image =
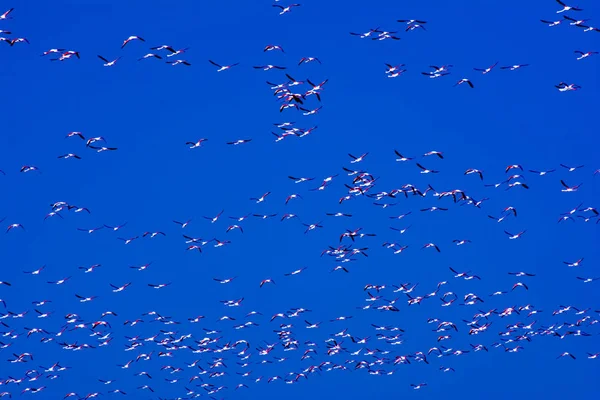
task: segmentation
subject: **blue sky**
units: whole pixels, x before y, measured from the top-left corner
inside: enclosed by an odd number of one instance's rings
[[[0,37],[28,39],[30,43],[0,44],[3,111],[0,156],[3,225],[23,224],[0,238],[2,261],[0,293],[11,313],[29,312],[22,318],[1,319],[20,337],[0,337],[10,347],[0,350],[0,379],[25,377],[25,371],[58,363],[69,368],[52,381],[46,372],[38,381],[0,386],[15,395],[27,387],[47,386],[41,398],[60,398],[70,391],[84,395],[119,388],[131,398],[148,398],[138,387],[149,383],[156,398],[185,397],[192,369],[184,365],[198,359],[207,371],[213,359],[224,357],[228,375],[216,379],[203,375],[203,382],[225,387],[214,398],[370,398],[483,396],[487,398],[588,396],[598,392],[599,363],[585,354],[598,352],[597,287],[600,282],[583,283],[575,277],[598,277],[598,219],[558,222],[560,215],[578,207],[573,215],[594,216],[582,208],[599,206],[597,138],[598,54],[579,61],[574,51],[599,51],[597,34],[566,24],[550,28],[539,21],[563,18],[555,1],[519,3],[493,0],[485,2],[304,2],[284,16],[269,2],[95,2],[59,1],[43,4],[12,0],[0,12],[13,7],[12,19],[0,20]],[[395,372],[392,376],[374,376],[354,368],[357,361],[376,358],[345,353],[327,357],[325,340],[346,328],[354,337],[371,337],[366,346],[342,339],[350,353],[362,347],[390,351],[388,358],[442,346],[471,351],[471,344],[484,344],[490,351],[428,359],[430,365],[413,360],[410,365],[372,367]],[[252,366],[241,368],[235,352],[194,354],[180,348],[172,358],[157,358],[161,346],[150,343],[126,352],[127,336],[145,338],[169,329],[202,340],[205,328],[221,330],[218,346],[241,339],[249,341]],[[431,196],[381,200],[395,205],[384,210],[364,195],[339,204],[352,180],[341,167],[368,171],[378,180],[369,193],[388,192],[409,183],[424,191],[429,184],[438,192],[460,189],[477,200],[489,198],[478,208]],[[265,82],[287,83],[286,73],[299,81],[326,82],[318,99],[308,96],[305,108],[323,107],[315,116],[284,109]],[[579,329],[593,336],[538,336],[506,346],[523,345],[524,351],[511,354],[493,346],[510,324],[536,322],[534,330],[576,320],[590,315],[579,327],[563,327],[558,334]],[[57,342],[98,344],[89,329],[57,336],[68,313],[77,313],[87,325],[109,309],[119,315],[109,320],[112,343],[83,351],[63,350]],[[297,307],[312,310],[289,322],[300,349],[284,352],[281,344],[267,357],[260,356],[255,348],[278,342],[279,320],[269,322],[270,316]],[[344,265],[320,253],[329,246],[338,246],[340,233],[358,228],[378,236],[358,239],[354,245],[370,249]],[[529,305],[544,312],[534,315],[491,316],[488,332],[470,337],[466,323],[477,311]],[[452,291],[461,298],[446,308],[436,296],[410,307],[404,293],[393,293],[392,284],[416,283],[415,295],[431,293],[440,281],[448,281],[439,294]],[[387,285],[379,294],[386,300],[398,299],[399,312],[364,311],[367,284]],[[349,370],[315,373],[293,385],[265,380],[329,361]],[[507,179],[506,167],[520,163],[528,189],[484,187]],[[287,121],[302,129],[317,127],[310,135],[274,142],[275,124]],[[404,328],[403,345],[392,346],[376,338],[372,324]],[[136,61],[153,47],[165,44],[187,51],[179,57]],[[201,254],[189,251],[182,235],[232,241],[221,249],[206,243]],[[428,317],[453,322],[459,327],[450,340],[439,343]],[[71,131],[81,131],[85,138],[101,136],[118,151],[96,152],[77,137],[64,138]],[[401,40],[375,41],[348,35],[374,28],[397,32]],[[40,54],[54,47],[80,52],[81,58],[54,62]],[[564,13],[574,17],[600,19],[600,4],[580,0],[581,12]],[[272,219],[247,218],[241,231],[225,232],[232,218],[249,214],[278,214]],[[91,213],[62,210],[59,217],[43,218],[58,200],[89,209]],[[451,74],[435,80],[422,75],[431,65],[452,65]],[[518,209],[518,216],[497,224],[486,216],[499,216],[508,205]],[[140,314],[154,310],[182,324],[164,325]],[[387,78],[385,64],[406,64],[407,72],[395,79]],[[427,30],[406,31],[399,19],[423,19]],[[124,370],[116,366],[152,350],[153,357]],[[475,306],[458,306],[466,293],[477,293],[485,302]],[[307,339],[318,344],[314,358],[300,361]],[[455,279],[448,267],[478,275],[482,280]],[[381,245],[388,241],[410,246],[398,256]],[[578,316],[573,310],[554,317],[551,312],[567,305],[590,311]],[[105,228],[91,234],[77,230],[128,223],[116,233]],[[579,91],[560,92],[553,86],[561,82],[579,84]],[[25,351],[34,354],[33,362],[7,362]],[[288,67],[285,71],[261,71],[251,67],[270,64]],[[324,191],[313,191],[325,177],[339,174]],[[560,180],[582,187],[575,193],[563,193]],[[469,167],[484,171],[484,182],[463,172]],[[219,301],[243,298],[241,307],[224,307]],[[251,320],[260,326],[236,331],[232,326]],[[221,73],[208,60],[223,64],[241,64]],[[122,57],[112,68],[103,67],[98,54],[110,60]],[[416,160],[396,163],[394,149]],[[350,156],[369,152],[363,162],[350,165]],[[164,64],[172,58],[186,59],[192,66]],[[476,88],[453,85],[461,78],[470,78]],[[200,148],[189,149],[185,142],[207,138]],[[268,44],[280,45],[286,52],[262,52]],[[36,318],[35,309],[55,312],[45,320]],[[27,328],[42,328],[51,333],[27,336]],[[301,57],[316,57],[322,62],[297,65]],[[160,370],[165,364],[185,369],[178,374]],[[420,174],[415,161],[440,174]],[[487,76],[472,70],[500,64]],[[306,330],[304,320],[323,323],[318,329]],[[443,151],[444,158],[421,156],[430,150]],[[231,284],[218,284],[213,278],[237,277]],[[429,241],[437,244],[442,252],[420,248]],[[518,281],[527,283],[529,290],[509,290]],[[288,176],[316,178],[296,185]],[[130,34],[145,38],[120,47]],[[513,277],[506,272],[531,272],[535,277]],[[326,213],[352,213],[352,218],[326,217]],[[77,267],[102,264],[88,275]],[[307,234],[302,223],[324,225]],[[122,323],[139,318],[146,321],[133,328]],[[430,206],[447,207],[448,211],[420,212]],[[296,213],[300,218],[280,222],[284,213]],[[34,165],[40,170],[20,174],[23,165]],[[531,64],[514,72],[499,66]],[[129,282],[133,284],[120,294],[110,290]],[[71,276],[63,287],[46,283]],[[285,205],[285,198],[294,192],[303,196]],[[76,153],[82,160],[56,158],[67,153]],[[569,173],[558,164],[585,167]],[[207,219],[223,210],[223,216],[213,225]],[[44,298],[53,302],[39,308],[31,304]],[[236,147],[225,143],[240,139],[253,139]],[[146,232],[162,231],[166,236],[140,237]],[[346,266],[350,272],[330,272],[337,264]],[[261,205],[249,199],[271,193]],[[81,304],[75,295],[99,297]],[[128,268],[153,262],[145,272]],[[504,232],[527,233],[512,241]],[[46,265],[40,276],[23,274]],[[199,324],[189,324],[187,318],[206,316]],[[470,239],[470,244],[455,246],[453,239]],[[409,384],[428,383],[428,387],[414,391]],[[530,170],[557,170],[543,177]],[[185,230],[172,222],[192,220]],[[172,283],[157,291],[147,284]],[[578,357],[555,359],[566,350]],[[339,316],[353,316],[351,320],[328,322]],[[439,366],[452,367],[456,372],[441,373]],[[141,237],[128,245],[117,239]],[[579,268],[564,265],[583,258]],[[265,315],[244,318],[253,309]],[[388,228],[411,228],[403,235]],[[400,222],[388,218],[409,212]],[[54,342],[39,343],[43,336],[54,337]],[[251,379],[236,374],[252,369]],[[303,94],[309,85],[290,88]],[[300,275],[283,275],[306,266]],[[97,379],[117,381],[105,387]],[[152,380],[134,373],[149,371]],[[216,321],[226,314],[236,321]],[[233,390],[239,382],[251,387]],[[269,277],[275,284],[258,285]],[[502,289],[509,294],[489,297]],[[193,387],[206,398],[206,389]]]

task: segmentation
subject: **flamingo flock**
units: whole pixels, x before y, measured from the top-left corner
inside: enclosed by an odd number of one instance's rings
[[[268,99],[261,108],[280,119],[268,122],[264,141],[253,128],[234,128],[236,117],[221,121],[222,132],[209,132],[201,126],[187,129],[183,141],[174,140],[169,124],[155,144],[158,156],[150,163],[132,162],[141,154],[124,139],[130,134],[137,141],[152,140],[153,133],[120,132],[117,119],[111,131],[85,130],[58,116],[43,139],[30,141],[36,149],[51,138],[65,149],[46,158],[13,153],[17,166],[0,159],[0,182],[6,196],[17,196],[30,185],[69,183],[72,198],[52,198],[42,189],[21,201],[27,215],[2,206],[4,266],[0,270],[0,398],[32,397],[86,400],[94,398],[215,399],[292,397],[298,385],[314,391],[318,381],[365,379],[369,387],[384,382],[400,397],[416,396],[450,384],[444,377],[472,373],[465,365],[520,364],[526,356],[560,371],[577,366],[598,373],[600,307],[582,293],[598,293],[598,249],[582,245],[600,229],[600,206],[594,204],[600,171],[585,162],[571,164],[548,156],[544,165],[526,160],[496,161],[480,167],[468,157],[428,141],[416,151],[405,139],[422,132],[400,132],[401,137],[386,137],[387,152],[369,147],[375,133],[366,131],[357,136],[335,131],[336,96],[354,96],[334,73],[349,68],[347,64],[321,72],[330,62],[323,48],[312,42],[314,52],[293,57],[293,42],[279,31],[268,32],[273,42],[250,50],[260,62],[206,54],[200,42],[177,48],[139,31],[101,49],[57,47],[33,52],[41,38],[20,36],[21,9],[14,7],[0,15],[0,54],[7,65],[16,49],[45,67],[77,68],[85,62],[104,72],[169,65],[182,74],[208,69],[202,79],[230,78],[247,72],[263,91],[236,104],[241,108]],[[488,82],[535,72],[550,96],[575,99],[592,84],[584,68],[596,61],[597,51],[582,47],[566,55],[581,72],[556,79],[525,59],[483,60],[476,67],[438,59],[416,68],[398,61],[402,50],[389,50],[387,61],[368,51],[385,83],[406,81],[443,86],[449,78],[448,91],[466,97],[489,90]],[[371,46],[400,46],[403,42],[436,35],[436,19],[408,17],[391,21],[390,26],[340,31],[336,40]],[[185,186],[168,195],[187,197],[193,187],[193,207],[158,204],[142,216],[135,215],[158,189],[165,196],[167,181],[153,166],[194,156],[196,166],[185,174]],[[583,6],[547,0],[541,9],[549,16],[530,23],[542,32],[566,29],[595,33]],[[273,0],[272,8],[255,6],[267,18],[304,20],[308,29],[312,18],[322,18],[318,4]],[[306,166],[292,163],[293,156],[262,174],[252,173],[252,163],[264,161],[295,140],[306,154]],[[324,135],[341,135],[325,167],[312,150]],[[69,181],[64,168],[85,171],[88,162],[112,180]],[[49,260],[35,265],[31,259],[44,259],[46,242],[61,242],[61,261]],[[167,76],[153,76],[152,85],[165,85],[173,92],[188,89],[169,85]],[[126,179],[147,181],[147,190],[132,193]],[[174,123],[190,117],[183,115],[144,115]],[[550,263],[538,261],[539,252],[566,255]],[[120,207],[134,210],[126,219],[107,218]],[[221,90],[234,97],[242,89],[219,82]],[[568,204],[554,214],[543,214],[547,204]],[[143,118],[133,103],[122,118]],[[223,166],[206,166],[202,158],[216,157]],[[429,106],[434,112],[447,105],[436,98]],[[88,197],[82,186],[94,184],[97,195]],[[216,208],[206,199],[227,198]],[[227,185],[231,168],[240,179]],[[13,118],[7,102],[4,118]],[[415,117],[402,109],[402,119]],[[168,213],[168,221],[154,215]]]

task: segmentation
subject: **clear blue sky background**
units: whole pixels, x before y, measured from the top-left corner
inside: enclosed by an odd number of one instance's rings
[[[305,346],[288,353],[279,347],[269,356],[288,357],[286,362],[251,366],[252,377],[283,375],[324,361],[373,360],[344,354],[328,358],[324,340],[345,328],[356,337],[372,336],[365,347],[391,351],[389,358],[438,346],[429,317],[456,323],[460,331],[442,345],[471,351],[469,344],[485,344],[490,351],[399,365],[393,376],[371,376],[364,370],[322,372],[294,385],[258,383],[241,377],[234,352],[214,355],[226,357],[228,376],[203,381],[228,388],[216,396],[235,399],[376,398],[535,398],[580,398],[598,393],[600,365],[585,354],[599,352],[598,325],[587,325],[598,316],[598,283],[579,282],[575,276],[598,277],[598,223],[582,221],[557,223],[559,216],[579,205],[598,207],[598,105],[600,55],[577,61],[574,50],[599,51],[600,35],[565,24],[551,28],[538,21],[563,18],[555,1],[327,1],[307,1],[282,17],[269,1],[204,2],[200,1],[75,1],[33,2],[10,0],[1,7],[16,9],[0,26],[31,43],[0,44],[3,116],[0,140],[0,158],[3,224],[20,223],[27,229],[0,233],[0,279],[13,285],[0,287],[0,297],[14,313],[29,311],[24,319],[2,319],[21,335],[0,352],[0,379],[23,377],[25,371],[57,363],[70,368],[57,379],[0,386],[16,394],[26,387],[49,386],[40,398],[61,398],[67,393],[107,392],[97,379],[111,379],[132,398],[149,398],[135,388],[148,383],[161,398],[184,396],[191,372],[185,365],[198,357],[206,370],[213,354],[194,355],[180,349],[171,360],[155,357],[161,348],[147,342],[137,350],[125,352],[125,335],[147,337],[167,328],[202,339],[202,328],[222,330],[220,344],[241,339],[250,341],[253,364],[263,359],[254,349],[276,341],[280,321],[268,322],[269,316],[300,306],[313,311],[290,321],[297,340],[319,342],[314,359],[299,361]],[[389,191],[410,183],[424,190],[430,183],[438,192],[460,188],[476,199],[490,197],[479,209],[433,198],[399,197],[396,206],[382,210],[364,196],[338,205],[351,181],[341,167],[363,168],[380,179],[372,192]],[[24,328],[40,327],[54,333],[61,329],[65,313],[78,313],[85,322],[94,322],[104,310],[113,310],[111,346],[75,352],[61,349],[56,343],[41,344],[39,334],[27,339]],[[572,311],[553,317],[560,305],[591,309],[583,326],[558,331],[582,329],[593,337],[536,336],[514,355],[492,347],[509,323],[538,321],[534,329],[579,319]],[[284,72],[254,70],[252,65],[282,64],[296,80],[328,81],[321,94],[323,109],[311,117],[289,109],[283,112],[265,81],[286,83]],[[358,241],[370,254],[346,265],[351,273],[329,272],[337,263],[319,254],[347,228],[378,234]],[[405,294],[392,293],[391,284],[420,283],[414,293],[424,296],[446,279],[445,291],[477,294],[486,301],[482,305],[441,307],[437,297],[408,308]],[[465,323],[476,311],[528,305],[544,311],[535,316],[492,317],[489,332],[470,337]],[[476,175],[463,176],[467,167],[483,170],[487,185],[506,179],[505,166],[522,163],[530,190],[484,187]],[[384,299],[398,298],[398,314],[356,309],[365,304],[364,284],[385,284]],[[160,44],[189,49],[182,57],[193,65],[170,66],[156,59],[136,60]],[[294,120],[300,128],[319,127],[308,136],[274,143],[275,123]],[[444,152],[444,159],[424,158],[421,163],[442,173],[423,176],[413,162],[395,163],[394,149],[415,158],[432,149]],[[390,346],[377,339],[370,324],[398,326],[406,330],[402,346]],[[80,131],[87,137],[102,136],[119,151],[96,153],[76,137],[65,139],[69,131]],[[222,248],[206,245],[202,254],[187,251],[181,234],[233,242]],[[182,323],[176,326],[147,321],[133,328],[122,324],[153,309]],[[401,41],[373,41],[348,35],[378,27],[400,33]],[[39,55],[52,47],[80,51],[81,58],[54,63]],[[56,200],[88,208],[92,214],[62,211],[63,218],[44,218]],[[224,233],[231,219],[248,213],[279,214],[273,219],[248,218],[243,231]],[[600,4],[581,0],[582,12],[566,14],[600,21]],[[421,75],[431,65],[454,64],[451,75],[433,80]],[[472,70],[495,64],[531,64],[517,71],[495,70],[486,76]],[[59,341],[97,344],[89,331],[67,332]],[[253,309],[265,314],[251,319],[261,326],[237,331],[231,328]],[[426,19],[427,31],[406,32],[397,19]],[[39,309],[56,312],[47,320],[37,319],[31,301],[46,299],[54,302]],[[124,371],[115,366],[152,350],[154,358]],[[322,221],[323,228],[306,234],[299,220],[278,221],[288,211],[308,224]],[[384,63],[406,64],[407,73],[393,80],[386,77]],[[519,216],[498,224],[486,217],[516,206]],[[141,238],[126,246],[116,238],[140,235],[146,231],[163,231],[166,237]],[[394,255],[380,245],[387,240],[410,246],[402,255]],[[117,233],[104,229],[89,235],[76,229],[129,223]],[[509,288],[519,280],[530,287],[491,299],[488,294]],[[482,281],[454,279],[449,267],[479,275]],[[553,87],[561,81],[582,85],[581,91],[562,93]],[[6,362],[22,352],[34,353],[34,361],[18,365]],[[327,176],[340,174],[324,192],[310,192]],[[560,179],[583,186],[575,193],[562,193]],[[241,308],[226,308],[218,301],[245,297]],[[218,73],[208,60],[240,66]],[[347,153],[367,153],[366,161],[351,165]],[[287,175],[315,177],[313,182],[294,185]],[[97,55],[112,59],[123,56],[113,68],[104,68]],[[434,205],[448,207],[449,212],[423,213],[418,210]],[[520,240],[508,240],[503,231],[528,231]],[[109,284],[132,283],[123,293],[112,293]],[[201,148],[189,150],[184,142],[208,138]],[[325,212],[351,212],[351,219],[325,217]],[[517,279],[506,272],[524,270],[537,276]],[[267,43],[281,45],[286,52],[262,52]],[[301,57],[317,57],[323,62],[296,66]],[[304,321],[325,321],[319,329],[306,331]],[[166,364],[184,368],[179,375],[159,370]],[[213,224],[203,218],[225,209],[222,219]],[[553,169],[558,171],[542,178],[526,171]],[[99,263],[102,267],[87,275],[77,268]],[[130,34],[147,40],[119,47]],[[470,78],[476,87],[452,86],[461,78]],[[419,249],[426,242],[436,242],[442,252]],[[73,278],[63,287],[45,283],[69,276]],[[75,295],[100,296],[90,303],[79,303]],[[36,165],[40,172],[18,173],[23,165]],[[410,211],[411,215],[397,223],[387,217]],[[173,283],[163,290],[152,290],[147,283]],[[564,263],[586,258],[579,268],[566,268]],[[171,221],[193,219],[184,231]],[[189,325],[186,318],[205,315],[201,324]],[[230,147],[225,142],[250,138],[250,143]],[[454,246],[452,239],[472,239],[471,245]],[[59,155],[73,152],[83,159],[56,159]],[[153,262],[143,273],[127,267]],[[343,345],[353,352],[361,347],[345,338]],[[248,200],[272,192],[262,205]],[[353,315],[350,321],[328,323],[340,315]],[[283,204],[290,193],[300,193],[303,198]],[[402,236],[388,228],[413,226]],[[411,390],[410,383],[429,383],[422,391]],[[238,276],[226,286],[212,279]],[[38,276],[23,274],[44,265],[46,269]],[[295,277],[282,276],[301,267],[309,268]],[[305,107],[316,108],[320,103],[311,95]],[[560,164],[586,167],[568,173]],[[259,282],[268,277],[277,283],[259,288]],[[184,382],[171,385],[163,379],[176,376]],[[440,365],[454,368],[456,373],[441,373]],[[565,350],[578,357],[556,359]],[[148,370],[153,380],[133,375]],[[215,322],[225,314],[237,320]],[[251,387],[232,391],[242,381]]]

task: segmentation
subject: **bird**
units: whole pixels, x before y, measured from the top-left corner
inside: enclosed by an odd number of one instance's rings
[[[138,40],[144,42],[146,40],[139,36],[129,36],[128,38],[123,41],[121,48],[122,49],[129,43],[133,41]]]
[[[429,243],[425,244],[422,248],[422,249],[429,248],[433,248],[438,252],[440,252],[440,250],[438,246],[433,243]]]
[[[33,171],[39,171],[39,168],[35,166],[29,165],[25,165],[21,167],[20,171],[21,173],[25,173]]]
[[[512,234],[506,231],[504,231],[509,237],[509,239],[517,239],[521,237],[526,231],[522,231],[516,234]]]
[[[91,234],[92,233],[104,228],[104,226],[100,226],[98,227],[89,229],[85,228],[77,228],[77,230]]]
[[[293,183],[299,183],[311,181],[315,179],[316,178],[301,177],[299,178],[291,176],[289,176],[287,177],[295,182]]]
[[[52,48],[42,53],[40,56],[45,56],[49,54],[58,53],[62,53],[66,51],[66,49],[60,49]],[[11,32],[0,31],[0,33],[5,33],[10,34]]]
[[[489,67],[485,68],[474,68],[475,71],[478,71],[485,75],[486,74],[490,73],[498,64],[498,62],[495,62],[494,64]]]
[[[24,271],[24,273],[34,275],[38,275],[44,270],[46,266],[44,264],[43,266],[35,270],[31,271]]]
[[[109,61],[105,58],[99,55],[97,57],[103,61],[104,62],[104,66],[107,67],[114,66],[116,63],[121,57],[119,57],[111,61]]]
[[[137,60],[140,61],[141,61],[145,59],[152,58],[161,59],[163,58],[159,55],[152,53],[148,53],[146,54]]]
[[[226,143],[229,145],[238,145],[250,142],[253,139],[239,139],[234,141],[228,142]]]
[[[448,75],[450,74],[449,69],[453,65],[444,65],[440,67],[436,66],[431,66],[429,67],[434,69],[434,71],[426,72],[421,72],[421,74],[427,76],[431,78],[437,78]]]
[[[426,31],[427,30],[423,24],[415,23],[411,24],[408,24],[408,25],[405,30],[406,32],[418,29],[419,28]]]
[[[226,233],[232,231],[230,230],[239,229],[242,234],[244,232],[242,227],[236,224],[233,225],[231,225],[227,228]]]
[[[569,23],[569,25],[576,26],[581,26],[579,27],[586,26],[583,24],[590,20],[588,19],[577,20],[566,15],[564,15],[563,18],[569,21],[573,21]]]
[[[543,22],[542,23],[546,24],[551,27],[560,25],[560,24],[562,21],[563,20],[553,21],[544,20],[543,19],[539,21]]]
[[[530,170],[528,171],[537,174],[541,176],[543,176],[556,171],[555,169],[551,169],[551,170],[544,171]]]
[[[556,84],[555,86],[558,90],[563,92],[568,91],[574,91],[582,88],[580,86],[576,84],[568,84],[564,82],[560,82],[557,86]]]
[[[405,161],[409,161],[413,159],[414,158],[409,157],[405,157],[400,153],[396,150],[394,150],[395,153],[399,158],[395,160],[401,162]]]
[[[584,283],[588,283],[593,282],[599,280],[600,280],[600,277],[592,278],[587,278],[577,277],[575,278],[584,282]]]
[[[112,291],[116,293],[123,291],[133,283],[129,282],[121,286],[116,286],[112,284],[109,285],[114,289]]]
[[[427,386],[427,383],[421,383],[417,384],[410,384],[411,387],[416,390],[421,389],[426,386]]]
[[[58,156],[58,158],[63,159],[73,158],[77,159],[81,159],[81,157],[77,155],[72,153],[67,153],[69,154],[66,154]]]
[[[301,268],[296,270],[289,273],[285,273],[284,276],[291,276],[299,274],[305,270],[307,269],[307,267],[303,267]]]
[[[263,285],[264,285],[268,283],[275,284],[275,283],[272,279],[268,278],[270,279],[265,279],[260,282],[260,286],[262,289]]]
[[[464,79],[459,80],[454,86],[460,85],[464,83],[468,84],[470,86],[468,87],[474,88],[474,86],[472,82],[468,79],[466,78],[462,78]]]
[[[179,60],[171,61],[167,61],[166,63],[171,65],[173,66],[180,65],[191,66],[191,63],[186,60],[178,59]]]
[[[176,50],[169,46],[166,47],[166,49],[171,53],[166,55],[168,56],[166,57],[172,57],[177,56],[184,53],[188,50],[189,50],[189,47],[188,47],[181,49]]]
[[[277,45],[268,45],[263,48],[263,52],[274,51],[274,50],[278,50],[284,53],[285,53],[284,49],[281,46]]]
[[[421,170],[422,175],[423,174],[434,173],[438,173],[441,171],[434,170],[430,170],[422,166],[421,164],[417,163],[416,162],[417,168],[418,166]]]
[[[295,193],[288,196],[285,201],[285,204],[288,204],[290,200],[298,198],[299,199],[303,199],[301,198],[303,197],[298,194]]]
[[[232,282],[232,281],[237,278],[235,277],[231,278],[223,279],[214,278],[212,279],[219,283],[222,284],[226,284]]]
[[[578,169],[584,168],[584,165],[574,166],[576,167],[570,167],[563,164],[560,164],[560,166],[568,170],[568,172],[573,172]]]
[[[268,64],[269,65],[257,66],[253,66],[254,69],[261,69],[265,71],[273,69],[284,70],[287,68],[283,66],[279,66]]]
[[[598,52],[597,51],[593,51],[583,52],[578,50],[574,52],[579,55],[581,56],[577,57],[577,60],[581,60],[590,57],[591,55],[598,54]]]
[[[583,258],[581,258],[574,262],[562,262],[568,266],[566,267],[579,267],[583,260]]]
[[[482,171],[481,171],[477,169],[467,169],[464,174],[464,175],[475,174],[479,175],[480,179],[483,180],[483,175]]]
[[[186,142],[186,145],[191,146],[188,148],[192,149],[201,147],[203,142],[208,141],[208,139],[206,138],[202,138],[195,142],[191,142],[191,141]]]
[[[423,20],[409,19],[399,19],[401,20],[397,20],[397,22],[404,23],[411,25],[416,23],[419,24],[425,24],[428,22]]]
[[[271,191],[267,192],[260,197],[256,198],[250,198],[250,200],[255,200],[257,204],[258,203],[261,203],[265,201],[267,196],[272,192],[269,192]]]
[[[273,7],[277,7],[277,8],[281,9],[280,15],[291,12],[292,8],[301,6],[300,4],[294,3],[295,4],[291,4],[285,7],[277,4],[273,5]]]
[[[362,39],[371,37],[371,36],[376,33],[380,33],[382,32],[378,29],[380,28],[378,27],[374,29],[370,29],[368,32],[362,33],[358,33],[350,32],[350,35],[357,36],[358,36]]]
[[[182,227],[180,228],[186,228],[191,221],[191,219],[188,220],[184,222],[180,222],[180,221],[173,220],[174,223],[180,226]]]
[[[66,138],[73,137],[79,137],[80,139],[85,140],[85,138],[81,132],[76,131],[72,131],[67,134]]]
[[[556,358],[558,359],[564,357],[570,357],[574,360],[577,358],[574,355],[567,352],[565,352],[563,353]]]
[[[322,64],[320,60],[318,58],[314,57],[302,57],[299,62],[298,65],[306,64],[311,62],[315,62],[315,61],[320,64]]]
[[[216,216],[212,217],[210,217],[204,216],[204,218],[211,221],[211,223],[213,223],[217,222],[221,215],[223,214],[224,210],[221,210]]]
[[[425,157],[434,155],[441,159],[443,159],[443,153],[438,151],[430,151],[424,154],[423,153],[423,157]]]
[[[534,274],[533,274],[525,272],[510,272],[507,274],[512,275],[519,277],[523,276],[532,277],[536,275]]]
[[[507,69],[511,71],[512,71],[525,67],[529,66],[529,64],[514,64],[516,65],[506,66],[499,67],[502,69]]]
[[[155,289],[161,289],[171,285],[171,283],[152,284],[151,284],[149,282],[148,286]]]
[[[2,14],[0,16],[0,20],[2,20],[13,19],[11,18],[13,17],[9,16],[14,10],[14,8],[10,8],[10,9],[6,11]]]
[[[8,226],[6,232],[7,233],[13,229],[20,228],[23,230],[25,230],[24,226],[22,224],[18,223],[13,223]]]
[[[80,52],[78,51],[68,50],[61,54],[58,58],[53,58],[49,60],[52,61],[64,61],[73,58],[74,55],[77,59],[80,59]]]
[[[123,223],[125,224],[115,226],[111,226],[105,225],[103,226],[114,231],[116,231],[124,227],[127,223]]]
[[[368,154],[368,152],[358,156],[358,157],[351,154],[348,154],[352,159],[353,160],[349,162],[351,163],[357,163],[363,161],[364,159]]]
[[[513,290],[518,287],[522,287],[526,289],[527,290],[528,290],[528,286],[525,284],[521,282],[518,282],[514,284],[511,290]]]
[[[6,42],[11,46],[12,46],[17,43],[25,43],[30,44],[29,40],[26,38],[15,38],[11,39],[5,39]]]
[[[560,191],[565,192],[573,192],[577,191],[582,184],[577,185],[573,186],[569,186],[562,180],[560,180],[561,185],[565,188]]]
[[[210,63],[218,68],[217,72],[221,72],[229,69],[235,66],[239,65],[239,63],[235,63],[230,65],[221,65],[211,60],[209,60]]]
[[[577,7],[567,5],[560,0],[556,0],[557,3],[563,7],[561,10],[557,11],[557,13],[561,13],[567,11],[582,11],[582,9]]]

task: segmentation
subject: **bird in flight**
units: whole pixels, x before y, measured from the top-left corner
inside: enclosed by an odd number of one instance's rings
[[[278,14],[281,15],[291,12],[292,8],[301,6],[301,4],[293,3],[295,4],[291,4],[285,7],[281,5],[277,4],[276,4],[272,6],[278,8],[282,11]]]
[[[98,58],[102,60],[104,62],[104,66],[107,67],[114,66],[116,63],[121,57],[117,57],[117,58],[111,61],[109,61],[105,58],[99,55],[98,54]]]
[[[129,36],[128,38],[124,40],[121,47],[122,49],[129,43],[136,40],[144,42],[146,41],[142,37],[136,36]]]
[[[9,15],[14,11],[14,8],[10,8],[10,9],[6,11],[2,14],[0,16],[0,21],[3,20],[12,19],[12,16]],[[9,32],[8,32],[9,34],[11,33]]]
[[[235,63],[230,65],[222,65],[218,64],[211,60],[209,60],[210,63],[218,68],[217,72],[221,72],[229,69],[235,66],[239,65],[239,63]]]
[[[562,9],[557,11],[556,13],[562,13],[568,11],[583,11],[583,9],[573,6],[571,6],[567,5],[560,0],[556,0],[556,1],[559,5],[563,7]]]
[[[498,64],[498,62],[495,62],[494,64],[486,68],[474,68],[475,71],[478,71],[485,75],[486,74],[490,73]]]

